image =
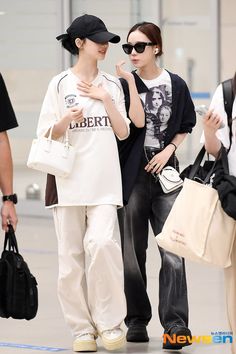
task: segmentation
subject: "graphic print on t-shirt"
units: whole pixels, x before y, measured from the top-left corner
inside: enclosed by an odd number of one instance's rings
[[[78,123],[79,122],[76,122],[72,121],[69,126],[69,129],[78,131],[83,132],[99,130],[101,131],[104,130],[108,130],[110,131],[112,129],[109,117],[104,115],[105,116],[96,116],[84,117],[83,121]]]
[[[77,96],[74,94],[69,94],[65,96],[65,102],[66,108],[71,108],[77,106],[78,104]]]
[[[72,121],[69,126],[69,129],[74,132],[78,131],[83,132],[88,132],[97,130],[102,131],[106,130],[108,131],[112,130],[112,128],[110,120],[104,109],[103,105],[101,103],[91,99],[87,100],[86,106],[87,105],[86,109],[83,109],[83,113],[84,117],[83,121],[81,122]],[[84,101],[85,99],[74,94],[67,94],[65,97],[65,107],[68,108],[77,107],[81,107],[85,106]],[[99,116],[97,112],[104,113],[104,114]],[[87,116],[87,112],[91,113]]]
[[[164,85],[154,86],[150,88],[145,97],[145,102],[143,102],[145,113],[146,111],[146,132],[145,145],[159,148],[163,148],[168,121],[170,117],[172,112],[171,103],[172,103],[171,90],[170,86],[163,84]]]

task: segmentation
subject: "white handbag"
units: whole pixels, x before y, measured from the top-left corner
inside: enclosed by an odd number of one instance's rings
[[[74,147],[69,144],[68,131],[66,131],[65,138],[64,142],[57,141],[52,139],[52,133],[53,125],[50,130],[49,137],[42,137],[33,140],[27,163],[27,167],[60,177],[67,177],[71,173],[75,159],[76,154]]]
[[[160,184],[164,193],[169,193],[179,188],[183,185],[183,181],[180,177],[179,173],[174,167],[170,166],[167,166],[163,168],[159,175],[158,174]]]

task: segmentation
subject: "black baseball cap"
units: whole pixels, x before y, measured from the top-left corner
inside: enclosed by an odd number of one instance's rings
[[[58,40],[62,40],[70,37],[74,39],[78,38],[82,39],[87,38],[97,43],[109,42],[116,43],[120,42],[120,37],[117,35],[108,31],[103,21],[99,18],[95,16],[86,14],[75,19],[66,31],[68,33],[60,35],[55,38]]]

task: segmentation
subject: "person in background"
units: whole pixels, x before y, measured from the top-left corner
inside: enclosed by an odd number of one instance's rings
[[[222,144],[228,151],[229,173],[236,177],[236,99],[234,98],[232,113],[232,126],[231,147],[230,144],[230,132],[228,124],[227,115],[224,108],[224,104],[222,84],[220,84],[217,88],[213,96],[210,106],[210,108],[203,120],[205,147],[208,153],[213,155],[215,157],[217,156]],[[231,258],[232,265],[224,269],[227,305],[227,309],[229,324],[234,336],[236,335],[236,238],[233,246]],[[236,354],[236,343],[234,338],[232,345],[232,353]],[[233,79],[234,96],[236,92],[236,72]],[[224,128],[219,129],[223,120]]]
[[[12,160],[11,149],[7,132],[10,129],[17,127],[18,125],[14,111],[10,100],[4,80],[0,73],[0,189],[3,195],[2,198],[1,216],[2,220],[2,229],[5,231],[9,230],[7,224],[11,223],[15,230],[17,225],[18,220],[15,208],[15,204],[17,203],[17,196],[13,192],[13,165]]]
[[[141,22],[132,27],[127,36],[127,43],[123,45],[123,49],[136,69],[132,74],[145,111],[146,121],[144,125],[131,122],[130,129],[130,136],[125,141],[118,142],[122,172],[124,207],[118,210],[123,255],[125,282],[125,291],[127,303],[127,314],[125,321],[128,328],[126,339],[130,342],[148,342],[149,338],[146,328],[152,316],[151,306],[147,292],[146,259],[146,252],[148,245],[148,238],[149,220],[155,236],[161,232],[163,225],[178,194],[178,190],[166,195],[162,190],[157,176],[166,164],[178,168],[178,162],[175,154],[176,150],[197,122],[193,104],[186,83],[177,75],[169,72],[158,65],[157,58],[162,55],[162,39],[159,27],[149,22]],[[191,337],[191,332],[188,328],[188,309],[187,290],[184,259],[159,248],[161,259],[161,267],[159,279],[159,318],[166,334],[179,336],[183,335]],[[122,86],[125,94],[126,108],[128,114],[132,100],[126,78],[128,73],[120,72]],[[173,344],[168,341],[163,343],[163,349],[179,349],[191,343],[187,340],[182,344]],[[162,119],[160,108],[162,104],[170,105],[171,111],[168,121]]]
[[[98,69],[98,62],[105,58],[110,43],[118,43],[121,37],[109,32],[101,19],[92,15],[86,14],[75,19],[64,34],[57,37],[63,47],[77,57],[74,66],[54,77],[51,81],[43,103],[38,125],[38,136],[47,136],[52,126],[52,139],[60,139],[68,129],[70,143],[76,149],[77,157],[71,175],[65,179],[48,175],[46,190],[46,206],[53,208],[54,223],[58,240],[59,267],[58,294],[64,316],[74,336],[73,351],[80,352],[97,350],[96,339],[99,334],[105,348],[110,351],[124,346],[125,336],[120,327],[126,314],[126,303],[124,289],[123,269],[121,249],[115,238],[115,227],[117,219],[117,207],[123,204],[120,166],[116,138],[125,139],[129,134],[129,121],[126,114],[122,88],[118,79]]]

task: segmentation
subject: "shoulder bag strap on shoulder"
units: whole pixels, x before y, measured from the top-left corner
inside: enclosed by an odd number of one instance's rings
[[[222,82],[223,91],[224,107],[225,111],[227,115],[228,124],[229,128],[230,140],[230,145],[229,149],[231,147],[232,139],[232,110],[234,98],[233,85],[233,80],[231,79],[229,79]]]

